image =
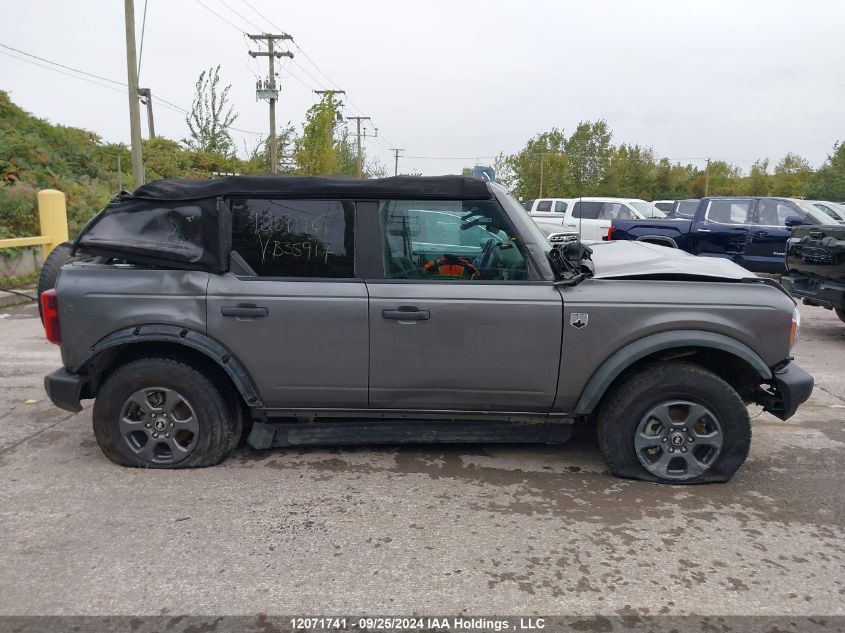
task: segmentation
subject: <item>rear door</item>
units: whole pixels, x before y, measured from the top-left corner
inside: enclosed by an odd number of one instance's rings
[[[702,217],[693,223],[690,236],[691,252],[696,255],[726,258],[744,266],[744,256],[749,233],[753,199],[747,198],[715,198],[708,201]]]
[[[562,324],[562,296],[550,281],[541,281],[496,201],[428,201],[382,201],[379,214],[380,240],[384,247],[384,279],[367,279],[370,302],[370,406],[375,409],[477,412],[549,412],[557,388]],[[441,224],[436,240],[428,230],[432,223]]]
[[[786,243],[791,235],[791,228],[785,226],[785,219],[792,214],[801,216],[805,214],[790,201],[764,198],[758,200],[752,218],[750,239],[744,257],[747,268],[756,272],[773,273],[781,273],[785,272]]]
[[[245,363],[267,407],[285,408],[365,408],[367,404],[367,376],[369,345],[367,287],[356,275],[356,230],[355,203],[344,201],[268,199],[242,199],[232,200],[233,244],[230,273],[210,276],[207,301],[208,332]]]

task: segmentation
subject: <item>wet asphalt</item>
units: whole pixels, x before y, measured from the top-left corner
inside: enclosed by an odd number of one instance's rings
[[[251,450],[244,447],[219,467],[187,471],[149,471],[116,467],[100,453],[91,431],[90,404],[78,415],[55,409],[45,397],[41,377],[60,365],[58,349],[45,341],[34,306],[0,309],[0,372],[0,614],[281,614],[304,613],[395,614],[686,614],[845,615],[845,326],[830,311],[806,306],[795,359],[816,377],[816,393],[795,418],[784,423],[752,406],[753,440],[750,458],[731,483],[688,487],[619,480],[608,474],[590,428],[581,428],[568,445],[485,445]]]

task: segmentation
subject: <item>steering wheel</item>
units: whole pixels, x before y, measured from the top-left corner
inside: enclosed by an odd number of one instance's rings
[[[429,261],[423,267],[424,274],[428,276],[437,276],[449,278],[480,279],[481,272],[477,266],[472,262],[469,259],[452,254],[445,254],[442,256],[438,257],[437,261]]]

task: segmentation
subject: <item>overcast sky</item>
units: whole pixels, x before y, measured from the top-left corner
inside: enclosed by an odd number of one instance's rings
[[[399,171],[419,170],[425,174],[459,173],[463,166],[490,162],[498,152],[517,152],[531,136],[556,126],[569,131],[581,120],[607,119],[616,141],[651,145],[658,156],[698,163],[706,156],[728,160],[745,169],[758,157],[775,161],[790,150],[819,165],[838,139],[845,139],[845,4],[844,0],[690,1],[520,1],[274,0],[200,0],[233,24],[211,13],[196,0],[148,0],[140,84],[182,108],[190,108],[196,79],[201,70],[220,63],[223,83],[232,83],[231,98],[239,114],[236,127],[262,133],[267,131],[267,104],[254,101],[255,75],[266,76],[266,59],[251,60],[243,32],[284,30],[295,37],[294,62],[283,60],[278,120],[300,125],[305,111],[316,99],[313,88],[334,88],[321,71],[349,94],[345,114],[371,116],[380,138],[367,141],[368,150],[393,171],[392,146],[406,149]],[[0,43],[104,77],[126,82],[123,2],[119,0],[0,0]],[[49,121],[91,129],[106,140],[129,142],[127,96],[119,92],[73,78],[0,54],[0,86],[23,108]],[[156,133],[176,139],[185,137],[184,113],[156,106]],[[256,144],[259,135],[236,133],[239,146]],[[144,0],[136,0],[136,19],[139,43]]]

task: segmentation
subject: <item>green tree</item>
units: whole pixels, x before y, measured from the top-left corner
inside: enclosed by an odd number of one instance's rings
[[[692,184],[697,174],[696,168],[690,164],[684,165],[678,162],[672,164],[668,158],[662,158],[655,167],[655,180],[652,193],[653,199],[682,199],[692,197]]]
[[[793,197],[806,195],[807,189],[813,177],[813,170],[807,161],[796,154],[787,153],[775,167],[772,179],[772,195]]]
[[[540,134],[529,140],[524,148],[515,154],[497,159],[498,163],[504,163],[506,168],[496,165],[497,174],[506,174],[511,183],[512,191],[519,197],[525,199],[536,198],[541,196],[561,197],[570,195],[574,188],[570,176],[569,164],[564,152],[566,138],[563,131],[554,127],[551,131]]]
[[[335,126],[337,122],[340,102],[331,91],[323,94],[321,100],[307,111],[302,135],[294,141],[294,155],[299,174],[307,175],[321,175],[338,173],[339,162],[335,134]]]
[[[196,82],[194,99],[191,110],[186,119],[190,135],[182,141],[189,149],[202,151],[227,157],[234,154],[234,145],[229,129],[238,116],[229,102],[230,84],[221,90],[219,84],[219,75],[220,65],[202,72]]]
[[[840,202],[845,200],[845,143],[838,142],[834,144],[833,151],[815,175],[808,188],[808,194],[814,198]]]
[[[644,148],[638,145],[628,145],[623,143],[612,152],[604,177],[602,188],[605,195],[612,196],[650,199],[656,186],[656,167],[652,148]]]
[[[746,194],[754,196],[764,196],[768,195],[771,188],[771,177],[768,172],[769,164],[769,159],[756,160],[752,166],[750,174],[747,180],[747,189]]]
[[[570,176],[576,185],[576,190],[572,195],[597,195],[602,193],[602,188],[614,149],[611,143],[612,134],[605,120],[600,120],[595,122],[584,121],[579,123],[572,135],[567,139],[564,147],[569,167]]]

